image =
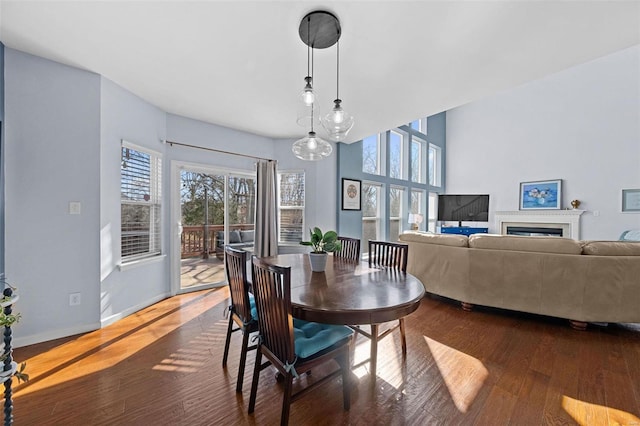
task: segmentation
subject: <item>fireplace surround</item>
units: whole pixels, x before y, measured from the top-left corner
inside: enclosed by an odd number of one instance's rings
[[[580,240],[580,217],[584,212],[584,210],[571,209],[571,210],[510,211],[497,211],[494,216],[495,224],[495,228],[500,234],[507,235],[507,227],[515,227],[526,228],[530,227],[541,228],[562,229],[562,237],[576,240]]]

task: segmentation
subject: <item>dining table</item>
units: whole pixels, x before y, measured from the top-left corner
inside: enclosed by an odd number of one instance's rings
[[[280,266],[287,266],[291,268],[291,302],[294,317],[306,321],[353,326],[368,325],[373,326],[402,318],[417,310],[425,293],[424,286],[420,280],[411,274],[392,268],[369,266],[368,261],[354,261],[328,255],[325,272],[312,272],[308,254],[298,253],[296,254],[284,254],[263,258],[267,262]],[[377,343],[374,338],[371,345],[370,364],[371,375],[375,375],[377,360]]]

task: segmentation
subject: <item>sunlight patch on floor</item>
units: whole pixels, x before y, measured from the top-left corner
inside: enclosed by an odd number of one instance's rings
[[[31,381],[16,386],[14,396],[21,396],[105,370],[155,343],[158,339],[163,338],[199,316],[204,312],[218,305],[228,297],[228,291],[223,290],[203,298],[196,293],[175,297],[175,307],[167,314],[165,310],[157,311],[152,306],[106,327],[83,335],[26,360],[28,372]],[[195,360],[189,360],[187,355],[173,354],[181,360],[170,359],[168,364],[161,363],[157,370],[189,372],[202,362]],[[83,354],[70,360],[66,354],[79,352]],[[226,327],[220,327],[221,333],[226,332]],[[209,356],[205,352],[200,356]],[[223,321],[221,309],[220,320]]]
[[[465,413],[471,405],[488,376],[489,372],[480,360],[436,341],[424,335],[424,337],[434,359],[455,405],[460,412]]]
[[[596,404],[584,402],[564,395],[562,398],[562,407],[579,425],[583,426],[599,424],[618,425],[631,425],[640,426],[640,418],[630,413],[612,408]]]

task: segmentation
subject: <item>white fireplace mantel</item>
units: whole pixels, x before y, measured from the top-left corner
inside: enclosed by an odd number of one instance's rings
[[[563,236],[576,240],[580,240],[580,217],[584,212],[584,210],[571,209],[573,210],[541,210],[529,211],[525,210],[521,211],[498,211],[494,214],[496,229],[502,234],[506,234],[506,226],[516,226],[524,224],[545,226],[556,225],[566,231]]]

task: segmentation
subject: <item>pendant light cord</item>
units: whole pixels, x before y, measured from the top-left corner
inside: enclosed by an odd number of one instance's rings
[[[337,49],[337,69],[336,88],[336,99],[339,99],[339,63],[340,59],[339,50],[339,39],[336,43]]]

